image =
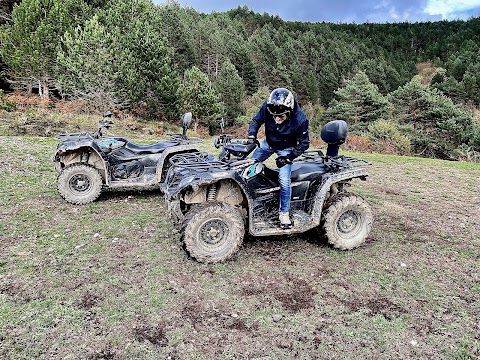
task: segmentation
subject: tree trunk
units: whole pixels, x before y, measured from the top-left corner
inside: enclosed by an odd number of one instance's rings
[[[40,81],[39,82],[39,96],[42,98],[49,98],[49,88],[48,83]]]
[[[209,79],[210,77],[210,54],[208,54],[207,57],[207,72]]]
[[[45,98],[49,98],[49,86],[44,84],[43,87],[43,97]]]
[[[198,121],[198,119],[195,119],[194,124],[194,129],[193,129],[195,133],[197,133]]]

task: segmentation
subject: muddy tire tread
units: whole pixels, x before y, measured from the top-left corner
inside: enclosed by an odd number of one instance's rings
[[[242,244],[245,232],[244,222],[241,214],[239,210],[231,205],[217,202],[210,202],[203,204],[195,205],[186,215],[182,222],[181,239],[184,248],[191,257],[202,263],[215,263],[224,261],[233,256],[238,250]],[[219,251],[215,253],[208,253],[202,247],[198,245],[198,240],[196,236],[198,229],[202,222],[212,217],[219,217],[228,223],[229,234],[228,235],[228,244]]]

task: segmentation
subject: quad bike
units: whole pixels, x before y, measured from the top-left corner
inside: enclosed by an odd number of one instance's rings
[[[100,194],[103,188],[148,188],[152,189],[158,187],[165,177],[170,164],[168,160],[173,154],[195,152],[199,151],[195,144],[201,141],[200,139],[187,137],[186,132],[191,123],[192,113],[187,113],[182,116],[181,123],[183,134],[171,134],[171,140],[158,142],[150,145],[138,145],[120,136],[103,136],[103,129],[110,129],[113,123],[111,120],[112,112],[106,112],[103,119],[99,121],[99,126],[97,131],[93,133],[89,132],[62,134],[55,137],[61,141],[57,146],[53,159],[55,168],[59,174],[57,178],[57,189],[60,195],[68,202],[74,204],[85,204],[95,201]]]
[[[201,262],[211,263],[223,261],[234,255],[241,245],[246,231],[253,236],[264,236],[298,234],[312,230],[329,242],[333,247],[344,250],[353,249],[364,243],[371,228],[373,219],[371,207],[362,197],[346,191],[352,179],[357,178],[365,181],[368,174],[365,167],[369,162],[353,157],[338,155],[339,147],[347,138],[347,124],[340,119],[329,123],[322,129],[321,137],[328,144],[326,156],[321,150],[306,151],[300,159],[293,161],[291,177],[292,192],[290,213],[293,220],[293,228],[281,230],[278,218],[279,196],[278,169],[272,169],[247,156],[255,149],[256,144],[248,144],[246,140],[234,140],[228,135],[223,134],[215,141],[215,145],[224,149],[217,160],[212,155],[202,152],[175,155],[170,160],[172,165],[162,186],[172,220],[181,226],[181,234],[183,245],[190,256]]]

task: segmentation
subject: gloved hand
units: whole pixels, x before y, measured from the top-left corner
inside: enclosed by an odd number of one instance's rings
[[[292,164],[292,160],[286,156],[280,156],[276,158],[276,162],[277,168],[280,168],[288,164]]]
[[[258,141],[255,136],[251,135],[249,135],[247,140],[247,144],[255,144],[259,147],[260,146]]]

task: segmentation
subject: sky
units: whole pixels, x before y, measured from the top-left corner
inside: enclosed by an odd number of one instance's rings
[[[186,5],[202,13],[221,12],[240,6],[246,5],[256,13],[267,13],[271,15],[277,15],[284,20],[288,21],[350,23],[372,23],[415,22],[466,19],[472,16],[476,17],[480,16],[480,0],[289,0],[285,1],[279,0],[245,0],[241,1],[221,0],[175,0],[182,6]],[[162,0],[153,0],[154,3],[159,4],[167,2]]]

